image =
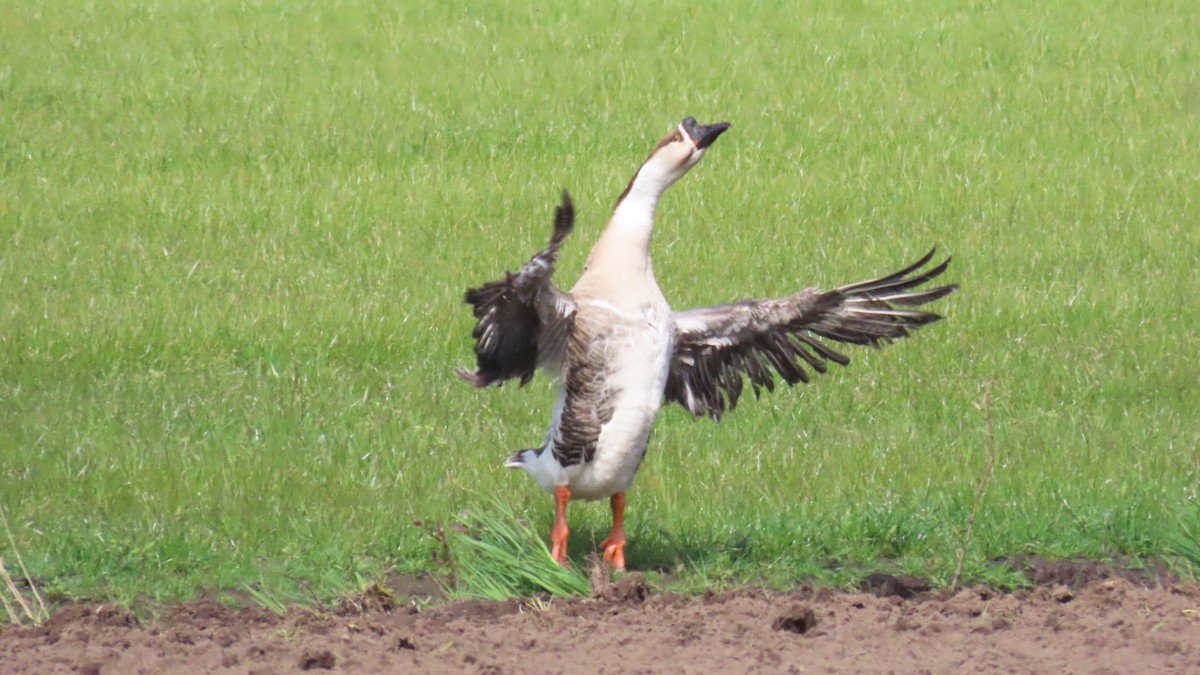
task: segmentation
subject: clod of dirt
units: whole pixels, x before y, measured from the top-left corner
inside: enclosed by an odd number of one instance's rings
[[[1072,589],[1079,590],[1091,584],[1113,578],[1118,578],[1128,582],[1134,586],[1144,588],[1154,588],[1179,579],[1165,567],[1152,565],[1143,569],[1132,569],[1125,567],[1084,561],[1054,560],[1032,556],[1019,556],[1006,561],[1014,569],[1023,573],[1034,586],[1049,586],[1064,585]]]
[[[333,669],[336,663],[336,658],[332,652],[328,650],[318,650],[320,651],[305,652],[302,656],[299,662],[300,669],[306,671],[316,669],[323,669],[328,670]]]
[[[492,620],[521,612],[522,604],[516,600],[493,601],[485,600],[467,600],[448,605],[439,609],[438,614],[446,620],[468,619],[473,620]]]
[[[609,583],[593,590],[594,597],[616,604],[640,605],[651,595],[652,590],[649,584],[641,574],[635,573],[628,573],[614,583]]]
[[[363,604],[370,609],[377,609],[386,613],[394,610],[396,606],[395,598],[392,590],[384,585],[377,583],[373,583],[364,590],[362,596]]]
[[[863,589],[870,592],[878,597],[889,597],[894,596],[906,599],[916,594],[929,591],[931,587],[929,580],[918,577],[901,575],[897,576],[880,573],[874,573],[865,578],[863,582]]]
[[[117,628],[132,628],[138,625],[138,621],[134,614],[128,609],[120,607],[108,605],[102,605],[95,608],[94,613],[94,618],[97,624],[103,626]]]
[[[987,607],[987,603],[980,593],[980,588],[966,589],[961,590],[945,601],[944,608],[950,613],[973,617],[981,616]]]
[[[800,634],[806,634],[818,624],[815,612],[809,606],[802,607],[795,607],[775,619],[772,625],[774,629]]]
[[[1072,591],[1065,585],[1059,585],[1051,590],[1051,598],[1057,602],[1062,603],[1070,602],[1075,597]]]

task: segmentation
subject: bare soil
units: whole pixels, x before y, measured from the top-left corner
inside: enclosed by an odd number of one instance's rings
[[[209,599],[159,609],[143,622],[128,610],[108,605],[73,604],[62,607],[43,626],[0,628],[0,671],[7,673],[269,673],[298,671],[528,673],[952,672],[1097,673],[1200,672],[1200,585],[1174,582],[1147,583],[1105,573],[1083,574],[1073,586],[1062,574],[1042,570],[1044,583],[1030,590],[1002,594],[984,588],[929,592],[921,580],[876,575],[860,593],[802,588],[783,593],[749,588],[694,597],[652,592],[636,573],[598,589],[596,598],[496,602],[460,601],[429,607],[415,594],[374,590],[331,611],[295,608],[282,617],[259,607],[234,608]]]

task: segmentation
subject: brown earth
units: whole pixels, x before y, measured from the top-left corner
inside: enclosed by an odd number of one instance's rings
[[[209,599],[159,609],[143,623],[128,610],[108,605],[73,604],[60,608],[43,626],[0,629],[0,671],[7,673],[264,673],[331,670],[342,672],[603,673],[648,672],[697,673],[777,672],[782,673],[865,672],[1200,673],[1200,585],[1176,582],[1149,584],[1112,575],[1097,580],[1084,573],[1078,586],[1068,586],[1061,577],[1029,590],[1001,594],[982,588],[956,591],[926,591],[921,580],[876,576],[867,584],[871,591],[850,593],[802,588],[785,593],[745,588],[695,597],[651,592],[639,575],[629,575],[586,600],[459,601],[432,608],[420,597],[377,590],[344,602],[336,612],[293,608],[283,617],[261,608],[234,608]]]

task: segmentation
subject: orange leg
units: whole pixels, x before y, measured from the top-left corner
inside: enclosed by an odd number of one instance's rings
[[[627,541],[623,526],[623,519],[626,500],[624,493],[617,493],[612,495],[610,502],[612,513],[613,526],[610,535],[602,544],[604,548],[604,559],[613,566],[615,572],[625,572],[625,562],[624,549]]]
[[[551,555],[558,563],[564,566],[569,566],[567,555],[567,544],[569,533],[566,517],[566,508],[571,496],[568,486],[556,486],[554,490],[555,505],[556,509],[555,519],[551,533],[551,540],[552,546]]]

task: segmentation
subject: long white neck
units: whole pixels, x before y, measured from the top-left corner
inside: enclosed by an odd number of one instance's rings
[[[644,166],[631,182],[625,193],[619,201],[607,226],[589,256],[581,284],[589,277],[603,277],[611,283],[635,283],[654,278],[650,257],[650,244],[656,208],[662,194],[676,181]]]
[[[623,241],[628,254],[636,253],[648,257],[649,247],[657,205],[662,195],[671,183],[645,176],[648,172],[642,171],[634,178],[627,192],[616,206],[602,237],[615,236]]]

